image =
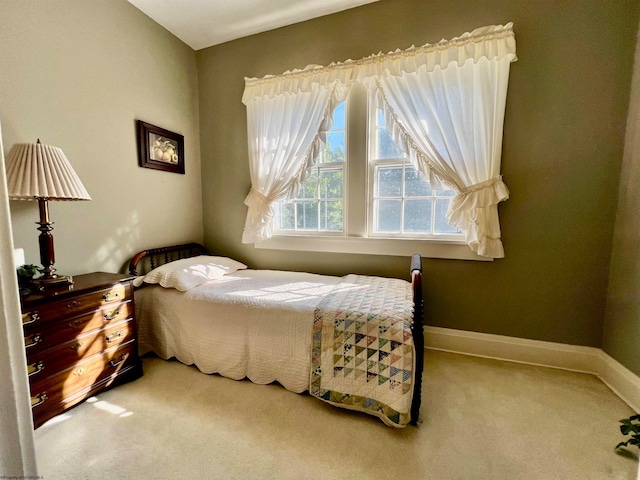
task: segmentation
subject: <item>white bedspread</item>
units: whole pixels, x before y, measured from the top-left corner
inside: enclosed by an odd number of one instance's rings
[[[195,365],[204,373],[216,373],[234,379],[248,378],[255,383],[265,384],[277,381],[289,390],[298,393],[309,389],[309,379],[314,309],[324,296],[340,288],[349,288],[336,277],[303,273],[260,270],[243,270],[184,292],[157,286],[146,286],[134,292],[141,354],[152,351],[164,359],[175,358],[186,364]]]

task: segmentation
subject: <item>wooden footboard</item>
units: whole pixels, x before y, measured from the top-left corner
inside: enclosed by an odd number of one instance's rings
[[[411,276],[413,296],[414,311],[413,318],[413,325],[412,329],[414,345],[416,354],[414,378],[415,380],[413,397],[411,409],[411,424],[417,425],[421,403],[422,378],[424,359],[423,299],[422,288],[422,267],[421,256],[418,254],[413,254],[411,262]]]
[[[424,355],[423,310],[422,277],[422,263],[420,254],[413,254],[411,261],[410,273],[412,286],[414,310],[412,330],[416,356],[414,378],[415,382],[411,410],[411,424],[417,425],[421,402],[422,379]],[[156,267],[178,259],[187,258],[207,253],[206,248],[197,242],[178,245],[148,249],[137,253],[129,263],[129,273],[133,275],[144,275]]]

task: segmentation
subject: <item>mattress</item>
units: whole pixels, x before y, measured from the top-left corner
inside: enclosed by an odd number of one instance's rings
[[[328,295],[341,289],[350,288],[348,283],[340,283],[341,278],[300,272],[288,272],[264,270],[242,270],[183,292],[155,285],[149,285],[135,291],[136,318],[138,323],[140,354],[152,352],[165,359],[175,358],[185,364],[194,365],[205,374],[216,373],[236,380],[247,378],[258,384],[277,382],[289,390],[298,393],[309,389],[314,311],[319,302]]]

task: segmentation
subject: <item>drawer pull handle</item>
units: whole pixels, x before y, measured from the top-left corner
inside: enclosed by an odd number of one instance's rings
[[[116,292],[113,291],[103,294],[103,301],[106,302],[110,302],[119,298],[119,292],[115,291]]]
[[[78,301],[75,300],[70,302],[67,305],[67,309],[72,310],[76,309],[77,308],[81,305]]]
[[[73,350],[76,351],[78,351],[83,345],[83,343],[79,342],[69,347]]]
[[[28,325],[37,321],[40,320],[40,316],[38,312],[30,312],[32,313],[24,314],[23,317],[23,325]]]
[[[42,360],[35,363],[28,365],[28,376],[31,376],[37,374],[44,369],[44,363]]]
[[[89,319],[79,319],[67,324],[72,328],[77,329],[84,325]]]
[[[48,393],[44,392],[42,393],[31,397],[31,407],[32,409],[44,403],[48,398],[47,394]]]
[[[105,339],[107,343],[110,343],[119,339],[123,337],[125,333],[124,328],[113,333],[106,335]]]
[[[109,361],[109,365],[114,368],[118,366],[124,362],[126,358],[126,354],[122,354],[118,360],[117,361],[113,359]]]
[[[25,348],[29,348],[34,346],[42,341],[42,337],[40,334],[36,334],[30,336],[25,339]]]
[[[106,313],[104,313],[104,320],[108,322],[114,319],[120,315],[120,310],[118,307],[118,309],[111,313],[112,314]]]

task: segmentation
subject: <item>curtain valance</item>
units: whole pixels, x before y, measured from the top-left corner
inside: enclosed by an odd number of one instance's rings
[[[460,66],[470,60],[477,62],[480,58],[516,60],[515,40],[511,22],[504,25],[498,25],[482,27],[449,40],[442,40],[438,43],[425,45],[387,53],[379,53],[357,60],[348,60],[331,64],[327,66],[310,65],[302,69],[291,70],[279,75],[269,75],[262,78],[245,78],[245,89],[242,100],[245,105],[253,99],[260,97],[271,97],[288,93],[309,92],[315,84],[330,85],[336,82],[348,87],[355,81],[366,83],[369,79],[383,74],[398,75],[415,72],[421,70],[432,71],[437,68],[444,69],[452,63]]]

